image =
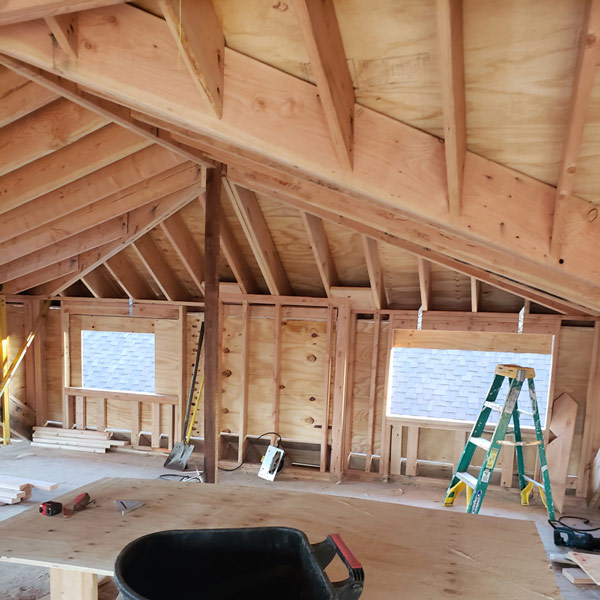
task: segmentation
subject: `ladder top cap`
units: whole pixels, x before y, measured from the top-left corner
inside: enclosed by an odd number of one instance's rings
[[[518,365],[506,364],[498,364],[495,370],[495,374],[498,375],[506,376],[513,379],[517,378],[518,372],[520,371],[524,372],[524,379],[531,379],[535,377],[535,372],[534,368],[527,367],[523,367]]]

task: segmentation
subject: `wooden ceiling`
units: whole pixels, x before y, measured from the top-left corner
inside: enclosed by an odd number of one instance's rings
[[[352,297],[361,308],[518,311],[526,298],[536,307],[572,314],[600,314],[600,168],[600,84],[594,80],[600,45],[600,0],[516,0],[503,2],[443,0],[361,1],[166,0],[126,3],[116,0],[6,0],[0,7],[0,278],[3,293],[203,301],[205,172],[218,161],[227,165],[220,200],[227,219],[221,233],[220,278],[227,290],[283,296]]]

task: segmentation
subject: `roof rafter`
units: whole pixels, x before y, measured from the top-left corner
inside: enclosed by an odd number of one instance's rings
[[[75,256],[27,274],[2,284],[2,292],[6,294],[16,294],[22,292],[39,285],[49,282],[58,278],[70,275],[78,271],[79,263],[78,256]]]
[[[466,128],[463,41],[463,19],[462,0],[437,0],[437,12],[441,83],[444,129],[447,185],[448,193],[448,209],[452,217],[458,217],[460,213],[466,152]]]
[[[301,217],[312,249],[323,286],[328,297],[331,297],[331,287],[340,285],[340,282],[323,223],[321,218],[300,210]]]
[[[99,265],[99,266],[82,277],[81,280],[86,287],[87,287],[94,297],[99,298],[120,298],[124,297],[122,289],[115,281],[109,272],[105,269],[104,265]]]
[[[568,115],[568,120],[554,203],[554,215],[550,243],[550,252],[552,257],[560,260],[563,246],[566,242],[569,207],[568,199],[572,194],[578,159],[580,154],[587,112],[593,86],[596,66],[600,57],[600,0],[587,0],[585,18],[580,37],[580,43]]]
[[[110,124],[51,154],[0,177],[0,213],[5,213],[29,201],[69,183],[148,146],[151,142],[113,124]]]
[[[0,244],[0,264],[15,260],[20,256],[46,248],[76,234],[87,230],[153,201],[157,196],[162,197],[201,180],[198,166],[187,163],[173,168],[137,183],[115,194],[111,195],[88,206],[17,237]]]
[[[57,278],[42,285],[35,284],[34,293],[44,296],[52,296],[61,292],[132,243],[139,239],[164,220],[182,208],[197,197],[202,191],[202,185],[195,184],[184,189],[154,201],[127,214],[128,233],[121,239],[91,250],[87,250],[78,256],[78,268],[75,273]]]
[[[203,293],[204,285],[204,258],[198,246],[194,240],[185,222],[178,213],[161,223],[160,227],[175,250],[189,275],[193,280],[199,291]]]
[[[282,263],[273,241],[263,214],[255,194],[251,191],[231,183],[223,177],[223,184],[258,263],[271,295],[292,295],[292,290]]]
[[[106,125],[108,120],[63,99],[58,99],[24,118],[0,129],[0,176],[45,156],[86,136]]]
[[[178,0],[159,0],[160,7],[196,86],[200,91],[202,96],[212,107],[217,117],[221,118],[223,110],[224,59],[224,35],[216,14],[211,0],[197,0],[182,2]]]
[[[3,214],[0,220],[0,243],[39,228],[57,219],[65,217],[94,203],[112,194],[117,194],[125,189],[183,163],[184,159],[157,146],[150,146],[97,170],[55,190],[19,206]]]
[[[294,5],[316,83],[337,158],[342,166],[347,169],[352,169],[352,162],[354,135],[354,106],[355,100],[353,84],[347,62],[333,0],[295,0]]]
[[[127,0],[4,0],[0,9],[0,25],[16,23],[49,17],[62,14],[69,13],[122,3]]]
[[[185,300],[190,299],[189,294],[175,273],[167,263],[160,249],[152,238],[150,233],[133,242],[132,247],[157,284],[168,300],[172,301],[177,300]]]

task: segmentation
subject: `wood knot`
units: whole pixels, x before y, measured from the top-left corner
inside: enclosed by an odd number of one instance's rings
[[[316,397],[312,396],[309,399],[310,402],[312,402],[316,401]]]
[[[224,414],[228,414],[230,412],[229,409],[225,407],[224,409],[223,407],[223,412]]]
[[[230,370],[224,370],[222,374],[225,377],[230,377],[232,375],[232,371]]]
[[[311,417],[307,417],[305,420],[305,422],[309,424],[313,424],[315,420]]]
[[[598,210],[597,208],[594,208],[590,209],[587,215],[587,218],[589,222],[591,222],[595,221],[598,215]]]
[[[318,359],[317,358],[314,354],[310,354],[306,357],[309,362],[314,362]]]
[[[574,165],[570,165],[566,170],[567,173],[572,175],[573,174],[576,172],[576,166]]]

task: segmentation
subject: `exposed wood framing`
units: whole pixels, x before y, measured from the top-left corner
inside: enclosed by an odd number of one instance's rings
[[[594,77],[600,53],[600,0],[587,0],[585,18],[580,37],[579,51],[576,65],[567,126],[554,203],[554,214],[550,244],[550,253],[556,260],[561,260],[563,248],[571,231],[569,226],[570,216],[569,198],[572,194],[578,160],[581,148],[586,117],[594,82]]]
[[[167,263],[162,253],[150,235],[145,235],[131,245],[150,273],[157,284],[168,300],[184,300],[189,298],[189,294],[177,276]]]
[[[219,295],[218,282],[219,278],[218,267],[221,209],[220,204],[221,166],[207,170],[206,181],[205,245],[205,325],[205,377],[204,400],[204,473],[207,483],[215,483],[217,476],[217,410],[219,406],[219,389],[220,383],[219,360],[221,349],[221,339],[219,323]]]
[[[466,154],[466,125],[463,46],[463,19],[462,0],[437,0],[437,13],[442,101],[443,109],[447,185],[448,195],[448,209],[451,217],[457,218],[460,214],[463,183],[463,177]]]
[[[107,119],[82,108],[64,99],[59,99],[53,102],[0,130],[0,175],[4,175],[9,172],[23,166],[74,142],[99,129],[108,123]]]
[[[346,398],[348,383],[347,373],[348,367],[348,356],[351,313],[349,303],[341,301],[338,307],[335,347],[335,366],[332,401],[333,405],[332,430],[332,447],[330,463],[330,473],[340,481],[343,473],[345,450],[344,445],[344,433],[347,426],[346,415]]]
[[[202,293],[204,277],[204,258],[184,221],[178,213],[161,223],[160,227],[170,241],[183,265],[200,292]]]
[[[118,298],[124,295],[121,288],[119,286],[112,278],[109,271],[102,264],[99,267],[83,276],[82,281],[86,287],[90,290],[94,297],[101,298]]]
[[[294,5],[321,101],[335,152],[340,164],[347,169],[352,169],[352,151],[354,135],[354,93],[353,84],[348,66],[333,0],[295,0]]]
[[[69,429],[74,425],[73,404],[72,397],[67,393],[67,389],[71,384],[71,365],[70,342],[70,316],[61,309],[61,367],[62,381],[61,386],[62,408],[62,424],[63,428]]]
[[[68,259],[60,261],[49,266],[31,272],[25,275],[16,278],[3,284],[3,292],[12,294],[16,294],[47,283],[62,277],[66,277],[78,272],[79,266],[79,257],[73,257]]]
[[[291,287],[285,270],[273,241],[255,193],[234,184],[223,178],[223,184],[258,263],[271,294],[276,296],[285,295],[291,295]]]
[[[303,211],[300,213],[315,259],[324,289],[327,296],[331,297],[331,287],[340,285],[339,277],[336,268],[331,252],[323,223],[321,219]]]
[[[376,309],[387,308],[387,297],[384,280],[384,275],[380,259],[377,240],[371,238],[363,235],[362,237],[363,245],[373,298],[374,305]]]
[[[75,274],[65,276],[36,287],[35,291],[38,295],[47,296],[52,296],[64,290],[124,248],[144,235],[164,219],[176,212],[198,196],[201,190],[199,185],[192,185],[133,211],[127,215],[128,228],[127,234],[117,241],[109,243],[92,250],[88,250],[79,255],[78,269]]]
[[[280,425],[280,409],[281,387],[281,367],[282,333],[282,309],[281,305],[278,301],[275,305],[274,322],[274,338],[273,361],[273,382],[272,419],[273,431],[278,433]],[[272,443],[276,442],[276,436],[272,436]]]
[[[77,13],[48,16],[44,19],[54,39],[63,52],[68,56],[72,58],[76,58],[78,52]]]
[[[409,476],[417,476],[417,466],[419,435],[419,426],[408,426],[407,447],[407,452],[405,468],[405,474]]]
[[[387,416],[388,409],[387,391],[382,409],[381,436],[381,447],[379,472],[386,481],[389,477],[391,465],[390,455],[393,441],[400,444],[399,448],[400,454],[402,441],[402,431],[401,427],[392,426],[388,421]],[[395,323],[393,314],[390,313],[388,323],[388,334],[386,342],[386,354],[385,377],[384,390],[388,390],[389,384],[390,365]],[[396,466],[400,475],[400,455],[394,459],[394,473],[395,475]]]
[[[421,306],[424,311],[430,310],[429,309],[431,290],[431,263],[423,258],[419,257],[417,259],[421,302]]]
[[[123,253],[119,253],[106,261],[104,265],[124,291],[130,298],[138,299],[151,298],[155,295],[152,289]]]
[[[239,417],[238,446],[238,463],[242,464],[245,459],[247,445],[249,396],[250,374],[249,370],[251,325],[251,310],[248,301],[244,299],[243,303],[242,322],[242,351],[241,355],[242,359],[242,394]]]
[[[328,464],[329,446],[329,426],[331,407],[331,377],[332,359],[331,354],[333,346],[333,328],[334,309],[330,308],[328,311],[326,336],[327,338],[327,344],[325,354],[327,365],[325,372],[323,395],[322,432],[320,455],[320,472],[326,472]]]
[[[128,5],[80,13],[80,31],[92,44],[94,61],[82,50],[74,64],[55,64],[51,50],[36,21],[4,28],[0,48],[14,57],[30,61],[47,70],[60,70],[64,75],[101,92],[112,93],[118,88],[120,102],[208,134],[216,154],[232,143],[238,155],[254,154],[258,164],[278,161],[278,165],[294,164],[321,181],[336,184],[348,196],[357,193],[413,213],[420,220],[428,219],[440,226],[448,226],[443,150],[433,137],[363,108],[355,123],[354,170],[340,180],[335,169],[336,159],[324,133],[327,129],[320,114],[313,86],[225,48],[225,79],[233,109],[220,120],[193,105],[196,91],[187,74],[169,67],[177,62],[177,49],[165,23]],[[564,263],[559,266],[545,256],[554,195],[552,187],[498,164],[467,152],[464,175],[463,204],[460,219],[450,227],[466,253],[463,259],[452,242],[446,246],[447,253],[470,264],[503,273],[518,281],[529,281],[525,270],[538,273],[534,276],[555,294],[575,299],[579,281],[586,279],[596,287],[596,300],[585,300],[586,306],[597,307],[597,283],[600,276],[594,260],[581,258],[595,256],[599,237],[595,232],[599,224],[580,220],[563,253]],[[255,111],[253,107],[232,99],[246,97],[248,81],[276,103],[284,89],[286,101],[294,97],[294,106],[303,108],[292,116],[280,117],[278,111]],[[128,30],[127,47],[136,46],[135,63],[126,68],[127,52],[109,31],[111,17]],[[496,219],[480,216],[484,205],[490,202],[504,206],[503,214]],[[574,214],[587,213],[591,204],[571,196],[568,201]],[[408,162],[412,167],[404,169],[391,168],[387,160],[372,162],[372,155],[389,157],[397,168]],[[164,60],[158,63],[150,57],[156,56],[155,46],[161,49]],[[158,83],[154,94],[147,94],[148,80]],[[102,59],[103,79],[97,76],[99,55]],[[411,190],[400,198],[396,197],[397,189]],[[471,236],[476,244],[476,253],[466,241]],[[493,252],[501,253],[500,260],[490,262]],[[523,210],[532,216],[525,224],[522,219]]]
[[[379,355],[379,346],[381,323],[381,317],[380,313],[376,313],[373,326],[373,341],[372,345],[370,377],[369,392],[369,408],[367,428],[367,444],[365,468],[366,473],[371,471],[371,463],[374,451],[375,431],[376,402],[377,382]]]
[[[45,18],[57,15],[85,10],[117,4],[126,0],[5,0],[0,8],[0,25]]]
[[[354,408],[354,398],[353,394],[354,388],[354,371],[356,355],[356,340],[357,314],[351,311],[350,322],[349,344],[348,359],[347,380],[349,383],[346,394],[346,413],[351,420]],[[352,419],[345,427],[344,438],[344,447],[345,451],[343,463],[344,469],[348,469],[350,458],[350,451],[352,443],[353,427]]]
[[[199,0],[182,2],[177,0],[159,0],[160,7],[195,84],[208,104],[212,106],[216,114],[220,118],[223,112],[224,58],[224,35],[211,0]]]
[[[470,278],[471,300],[471,308],[472,312],[478,312],[479,308],[480,292],[480,281],[473,277]]]

